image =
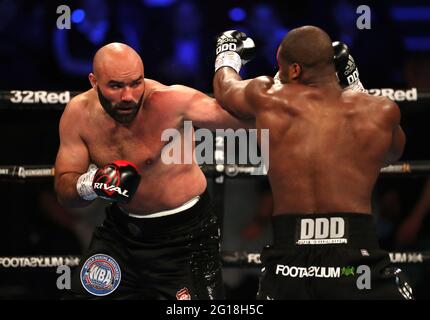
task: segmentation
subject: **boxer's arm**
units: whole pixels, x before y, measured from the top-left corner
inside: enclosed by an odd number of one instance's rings
[[[232,129],[244,128],[246,129],[255,127],[254,121],[245,121],[237,118],[222,108],[215,99],[195,89],[184,86],[178,85],[174,86],[179,102],[184,120],[192,121],[194,126],[200,128],[206,128],[210,130],[231,128]]]
[[[392,129],[392,137],[390,147],[386,155],[385,164],[388,165],[400,159],[403,153],[405,145],[406,139],[405,134],[400,125],[400,121],[401,117],[400,110],[396,103],[387,99],[388,100],[384,108],[388,121]]]
[[[87,171],[90,161],[90,159],[87,147],[78,132],[77,124],[81,123],[81,119],[82,108],[80,108],[80,103],[76,100],[71,100],[67,106],[61,118],[59,131],[60,135],[60,145],[55,164],[55,188],[58,200],[61,204],[67,207],[83,207],[89,205],[90,202],[82,199],[79,195],[76,188],[77,181],[80,176]]]
[[[247,80],[242,80],[238,73],[228,67],[222,67],[216,72],[213,80],[214,92],[215,97],[222,107],[238,117],[244,119],[254,118],[259,108],[269,101],[268,92],[274,83],[273,78],[265,76]]]

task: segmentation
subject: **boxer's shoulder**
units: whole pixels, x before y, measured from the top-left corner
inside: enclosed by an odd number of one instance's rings
[[[251,80],[247,87],[247,88],[250,93],[252,92],[256,94],[260,94],[262,93],[266,94],[270,91],[269,90],[273,88],[275,84],[274,78],[267,76],[260,76]]]
[[[362,92],[357,92],[349,90],[343,90],[340,97],[340,101],[348,105],[351,110],[354,107],[361,111],[364,111],[368,109],[372,109],[376,102],[378,101],[375,101],[374,97],[369,95],[369,94]]]
[[[355,92],[346,90],[342,93],[342,97],[347,101],[354,102],[362,108],[367,106],[373,110],[373,111],[378,112],[390,111],[390,109],[394,109],[398,108],[397,104],[393,101],[385,97],[381,96],[374,96],[370,94],[363,92]]]
[[[171,86],[168,86],[154,80],[145,78],[145,100],[148,101],[153,102],[154,100],[158,100],[159,98],[167,95],[169,91]]]
[[[177,108],[182,105],[188,105],[191,101],[193,99],[201,98],[206,96],[205,94],[193,88],[187,86],[175,84],[167,86],[165,85],[154,87],[148,95],[147,99],[152,106],[157,105],[162,105],[165,107],[173,108]]]
[[[385,97],[376,97],[380,99],[378,99],[377,105],[380,110],[380,113],[383,118],[387,124],[392,125],[396,125],[400,123],[401,114],[400,109],[396,102],[393,101]]]
[[[253,104],[255,108],[259,109],[268,106],[272,105],[271,98],[277,96],[277,89],[274,87],[277,87],[272,77],[264,76],[260,76],[253,79],[246,85],[245,92],[246,98],[249,102]]]
[[[357,109],[360,110],[360,106],[364,108],[363,115],[368,119],[372,119],[379,127],[392,130],[393,126],[397,126],[400,122],[401,115],[400,110],[397,104],[393,101],[385,97],[380,97],[369,95],[359,97],[361,98],[360,103],[357,104]]]
[[[95,105],[95,103],[97,100],[97,95],[93,89],[87,91],[73,97],[68,103],[64,110],[61,120],[64,124],[64,122],[69,123],[67,122],[73,123],[75,127],[83,123],[86,117],[89,113],[88,110]]]
[[[152,79],[146,78],[144,80],[145,86],[145,90],[151,92],[155,90],[161,89],[167,87],[166,85],[162,84],[162,83]]]
[[[197,92],[196,90],[182,85],[165,85],[158,82],[152,80],[148,81],[145,79],[146,88],[145,89],[145,99],[144,105],[146,109],[158,112],[171,112],[183,110],[183,106],[187,105],[190,101],[192,97],[191,92]]]
[[[355,112],[359,113],[366,117],[370,117],[378,122],[396,122],[400,117],[400,111],[398,105],[393,101],[385,97],[378,96],[374,96],[366,93],[360,92],[349,92],[347,91],[342,93],[342,97],[344,101],[348,103],[351,108],[354,107]]]
[[[81,111],[85,108],[86,108],[90,105],[92,101],[96,101],[97,100],[97,96],[94,90],[90,89],[75,96],[70,100],[66,107],[66,110],[70,112],[76,112]]]

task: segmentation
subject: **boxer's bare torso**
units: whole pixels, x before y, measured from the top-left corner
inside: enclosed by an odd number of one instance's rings
[[[237,125],[241,123],[229,115],[216,104],[215,100],[193,89],[181,86],[165,86],[153,80],[145,79],[145,92],[142,106],[135,118],[130,124],[126,125],[117,122],[105,112],[100,104],[95,90],[91,89],[74,98],[72,103],[68,105],[63,115],[60,126],[61,145],[56,165],[57,175],[57,184],[61,182],[61,176],[68,173],[73,173],[77,176],[85,172],[91,162],[99,167],[120,159],[130,161],[136,164],[142,177],[137,190],[131,201],[125,205],[120,205],[127,211],[143,215],[180,206],[194,197],[202,194],[206,187],[206,178],[197,163],[187,164],[164,164],[161,158],[161,153],[164,146],[171,142],[161,140],[162,132],[166,129],[176,129],[182,133],[188,109],[193,109],[190,100],[202,111],[193,111],[193,116],[187,118],[199,118],[201,124],[210,123],[222,126]],[[174,139],[175,143],[180,143],[183,151],[183,133],[180,138]]]

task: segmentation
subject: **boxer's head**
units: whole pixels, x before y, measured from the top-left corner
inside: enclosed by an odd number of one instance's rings
[[[112,118],[121,123],[126,124],[130,123],[135,117],[141,106],[144,94],[145,87],[144,78],[144,68],[143,63],[139,55],[130,47],[124,44],[118,43],[111,43],[104,46],[98,50],[94,57],[93,64],[93,73],[89,73],[89,79],[93,88],[97,90],[98,95],[100,102],[104,109]]]
[[[335,77],[334,54],[330,37],[322,29],[312,26],[306,26],[294,29],[287,33],[278,49],[277,56],[280,78],[283,83],[299,83],[308,84],[316,81],[327,75]]]

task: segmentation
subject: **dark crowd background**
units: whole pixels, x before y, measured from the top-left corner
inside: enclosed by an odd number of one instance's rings
[[[145,76],[169,84],[180,83],[210,93],[212,88],[215,36],[226,29],[241,29],[256,41],[257,55],[243,70],[243,78],[276,74],[276,50],[286,32],[295,27],[309,24],[316,25],[327,31],[333,40],[342,40],[349,45],[358,66],[363,84],[368,88],[417,88],[426,92],[430,87],[430,4],[426,1],[322,1],[312,0],[290,1],[207,1],[151,0],[110,1],[106,0],[78,1],[46,1],[0,0],[0,90],[61,90],[80,91],[89,89],[88,75],[94,53],[102,45],[114,41],[127,43],[140,53],[145,64]],[[63,209],[56,201],[51,179],[34,182],[1,181],[0,190],[3,197],[0,227],[0,256],[80,254],[88,244],[93,227],[102,221],[104,203],[97,202],[89,208],[74,210]],[[430,222],[427,214],[430,209],[430,184],[426,177],[381,178],[374,192],[374,212],[382,247],[388,250],[430,250]],[[271,211],[270,189],[265,179],[247,180],[229,179],[224,186],[223,250],[258,251],[271,240],[269,218]],[[53,164],[58,147],[58,123],[62,111],[31,110],[27,111],[0,109],[0,136],[1,150],[0,165],[30,165]],[[56,271],[24,269],[15,270],[0,267],[0,298],[57,298],[59,293],[55,286]],[[401,106],[403,127],[408,138],[403,160],[430,160],[428,121],[430,106],[409,109]],[[224,273],[228,298],[253,299],[256,291],[258,270],[226,268]],[[429,265],[417,264],[403,267],[410,276],[417,298],[430,298]],[[72,10],[71,30],[56,29],[57,6],[67,4]],[[356,8],[363,3],[371,8],[371,30],[358,30]],[[209,180],[210,191],[214,193],[217,187]]]

